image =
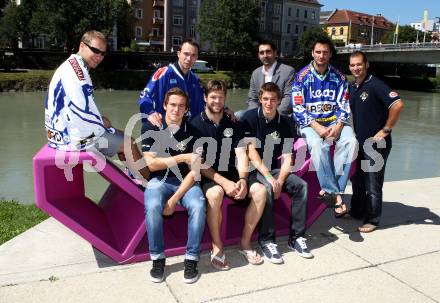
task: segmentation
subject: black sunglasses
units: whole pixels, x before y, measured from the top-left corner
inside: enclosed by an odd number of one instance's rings
[[[94,47],[83,41],[82,42],[95,54],[99,54],[103,56],[105,56],[106,55],[106,51],[102,51],[99,49]]]

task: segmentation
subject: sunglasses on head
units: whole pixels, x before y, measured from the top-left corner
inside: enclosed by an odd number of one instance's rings
[[[106,51],[102,51],[99,49],[94,47],[83,41],[82,42],[95,54],[99,54],[103,56],[105,56],[106,55]]]

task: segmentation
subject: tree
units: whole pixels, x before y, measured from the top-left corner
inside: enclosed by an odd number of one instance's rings
[[[404,26],[399,26],[398,35],[398,43],[408,43],[417,42],[423,42],[423,37],[425,36],[426,43],[427,42],[431,41],[431,33],[427,33],[425,34],[421,31],[419,31],[408,25],[402,25]],[[395,39],[395,26],[393,26],[392,30],[391,30],[384,35],[382,39],[382,42],[387,43],[393,43]]]
[[[200,18],[198,26],[198,31],[200,32],[201,40],[211,43],[212,48],[218,53],[227,53],[244,54],[255,49],[257,38],[256,34],[258,26],[258,18],[260,14],[260,10],[256,1],[242,0],[204,0],[201,5]]]
[[[298,42],[298,54],[303,60],[303,64],[308,64],[312,59],[311,53],[312,47],[314,43],[318,38],[322,37],[326,37],[330,39],[332,39],[328,36],[327,32],[325,32],[323,28],[319,27],[314,27],[307,29],[300,37],[300,38]],[[331,50],[334,56],[336,53],[336,49]]]
[[[24,31],[23,25],[20,21],[23,12],[22,12],[21,8],[13,3],[9,3],[2,11],[3,15],[0,20],[0,47],[5,48],[17,48],[18,46],[19,37],[21,36]]]

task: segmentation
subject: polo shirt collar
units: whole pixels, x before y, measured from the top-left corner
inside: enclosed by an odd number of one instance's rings
[[[263,121],[267,124],[269,124],[273,122],[275,120],[278,125],[280,122],[281,116],[279,114],[277,110],[275,117],[271,120],[269,120],[265,117],[261,108],[261,106],[259,106],[258,109],[258,115],[259,119]]]
[[[225,119],[228,119],[224,113],[218,125],[214,122],[208,117],[205,110],[203,112],[202,110],[201,116],[202,120],[206,123],[210,123],[210,124],[218,126],[223,124]]]

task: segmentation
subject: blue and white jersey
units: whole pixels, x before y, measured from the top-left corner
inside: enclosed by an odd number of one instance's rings
[[[185,91],[189,97],[190,105],[190,110],[189,112],[192,117],[196,116],[204,110],[204,91],[199,79],[194,72],[190,71],[184,76],[177,66],[177,63],[159,68],[153,75],[142,92],[138,101],[140,108],[140,112],[148,115],[156,112],[164,114],[163,102],[164,102],[166,92],[173,87],[178,87]]]
[[[81,150],[93,145],[98,138],[105,132],[101,115],[94,101],[93,86],[88,70],[83,60],[80,56],[75,54],[70,56],[66,61],[61,64],[55,72],[50,83],[45,108],[45,124],[49,146],[62,150]]]
[[[292,102],[295,121],[302,127],[306,127],[313,121],[323,124],[329,124],[335,121],[340,121],[347,124],[350,116],[350,110],[348,94],[348,83],[345,76],[330,64],[327,71],[323,76],[317,73],[311,62],[310,64],[299,71],[296,76],[292,89]]]

